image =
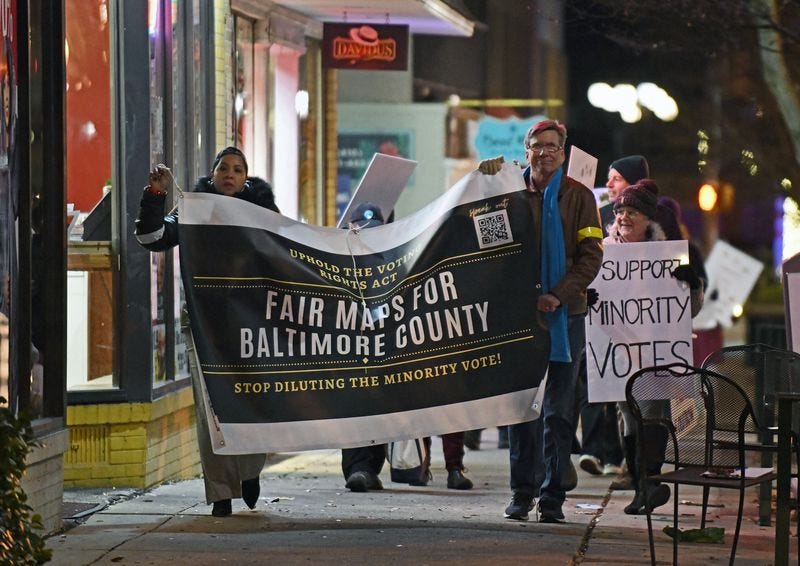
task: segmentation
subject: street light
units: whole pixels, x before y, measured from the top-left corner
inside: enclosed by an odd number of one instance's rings
[[[639,121],[642,116],[641,108],[647,108],[662,121],[674,121],[678,114],[678,107],[676,102],[664,89],[653,83],[648,82],[642,83],[635,87],[631,84],[623,83],[614,86],[601,82],[591,84],[587,91],[587,96],[591,105],[609,112],[618,112],[625,122],[632,123]]]
[[[701,210],[708,212],[713,210],[716,205],[718,198],[718,194],[716,189],[713,185],[706,183],[701,186],[698,192],[698,203]]]

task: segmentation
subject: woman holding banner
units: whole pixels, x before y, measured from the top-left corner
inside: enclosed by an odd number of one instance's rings
[[[197,432],[207,503],[213,503],[212,516],[224,517],[232,514],[232,498],[242,498],[249,508],[254,509],[260,493],[259,476],[266,459],[266,454],[224,456],[213,453],[205,408],[203,383],[197,370],[192,337],[188,324],[181,324],[186,334],[195,403]],[[226,147],[216,155],[210,175],[198,178],[194,191],[214,193],[244,200],[279,213],[272,189],[268,183],[258,177],[249,177],[246,157],[237,147]],[[157,165],[149,173],[149,182],[142,195],[138,217],[135,223],[135,236],[141,245],[151,251],[162,251],[178,245],[178,218],[177,207],[164,217],[164,208],[168,190],[173,184],[173,176],[165,165]]]
[[[613,205],[615,220],[609,228],[609,234],[603,241],[604,245],[641,242],[664,241],[667,237],[660,223],[656,221],[658,186],[651,179],[643,179],[623,190]],[[624,431],[624,449],[629,471],[634,483],[635,495],[631,503],[624,508],[625,514],[644,514],[647,507],[651,510],[664,504],[669,500],[671,493],[667,485],[656,483],[649,491],[648,501],[644,501],[640,482],[642,477],[635,458],[637,442],[642,441],[650,445],[660,446],[662,455],[666,448],[666,438],[636,439],[635,423],[626,403],[620,402],[619,407],[623,417]],[[673,277],[688,284],[690,288],[691,317],[695,317],[703,306],[703,282],[692,265],[681,265],[672,272]],[[654,414],[660,414],[669,419],[670,407],[669,401],[653,401],[647,403],[647,410]],[[660,472],[660,463],[656,469],[648,470],[646,476]]]

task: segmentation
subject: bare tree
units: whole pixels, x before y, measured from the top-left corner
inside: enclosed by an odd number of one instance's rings
[[[734,116],[723,128],[724,134],[738,127],[737,135],[725,138],[752,141],[755,136],[763,135],[765,161],[771,159],[777,178],[797,176],[800,171],[800,0],[574,0],[568,3],[571,18],[587,23],[610,40],[634,53],[687,54],[699,61],[697,67],[733,69],[740,83],[743,75],[747,75],[747,96],[751,101],[754,118],[763,119],[773,108],[776,120],[763,120],[755,127],[768,132],[753,132],[753,122],[747,122],[751,131],[743,132],[745,125]],[[736,67],[745,64],[752,66],[755,72],[744,72]],[[726,73],[715,72],[714,79],[726,79]],[[766,135],[777,124],[781,131]],[[737,84],[737,96],[741,96],[742,86]],[[784,182],[783,190],[791,186]]]

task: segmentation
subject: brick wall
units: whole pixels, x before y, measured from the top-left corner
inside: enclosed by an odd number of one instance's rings
[[[70,433],[68,450],[64,455],[64,487],[131,487],[144,489],[168,480],[192,478],[201,473],[197,445],[192,389],[188,387],[150,403],[130,403],[68,406],[67,411],[67,425]]]
[[[66,429],[37,438],[41,445],[33,449],[27,459],[27,469],[22,481],[22,486],[27,496],[27,503],[33,508],[33,513],[41,515],[45,533],[51,533],[60,530],[62,526],[61,507],[63,488],[63,456],[68,447],[68,435]]]
[[[215,99],[214,104],[216,149],[214,153],[220,149],[233,144],[232,129],[233,119],[232,115],[233,103],[232,97],[233,87],[233,71],[231,61],[233,29],[233,19],[227,2],[214,2],[214,48],[215,58],[213,68],[215,80]]]

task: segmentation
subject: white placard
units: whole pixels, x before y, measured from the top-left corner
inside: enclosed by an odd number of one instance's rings
[[[791,345],[791,349],[795,352],[800,352],[800,273],[784,273],[784,295],[786,304],[785,307],[788,308],[788,324],[790,325]]]
[[[417,164],[417,161],[379,153],[375,153],[337,224],[338,229],[344,227],[348,221],[351,213],[360,204],[364,202],[371,202],[380,207],[384,220],[388,219],[395,206],[400,194],[406,185]]]
[[[717,240],[705,264],[705,268],[709,278],[709,283],[705,293],[705,299],[703,308],[694,321],[694,328],[699,329],[715,328],[719,323],[724,329],[732,326],[734,309],[744,304],[752,290],[764,266],[762,262],[735,248],[726,242]]]
[[[689,253],[686,240],[615,244],[605,245],[603,261],[598,277],[588,286],[597,290],[599,301],[590,308],[586,318],[586,353],[589,402],[625,401],[624,389],[628,377],[640,368],[679,362],[691,364],[693,358],[691,335],[691,304],[688,285],[672,277],[671,273]]]
[[[572,178],[581,183],[588,188],[594,188],[598,159],[574,145],[571,146],[570,155],[567,171],[567,175]]]

